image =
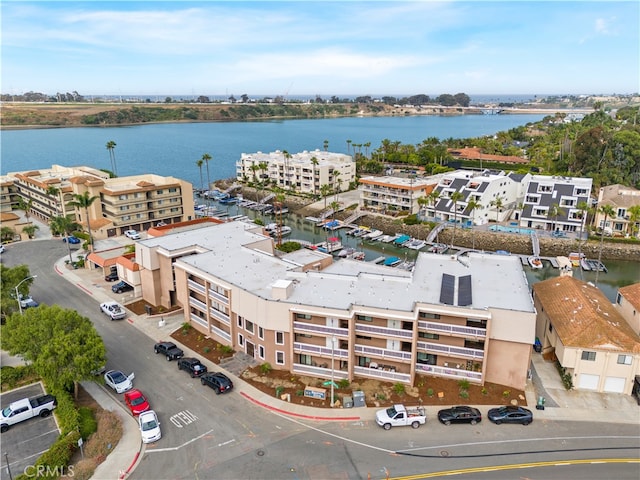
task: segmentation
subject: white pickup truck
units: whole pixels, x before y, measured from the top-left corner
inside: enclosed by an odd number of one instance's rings
[[[426,413],[424,407],[419,406],[413,407],[405,407],[402,403],[388,408],[380,410],[376,413],[376,423],[387,431],[393,426],[405,426],[409,425],[413,428],[419,428],[419,426],[426,423]]]
[[[3,409],[0,413],[0,431],[4,433],[13,425],[23,421],[37,416],[46,417],[50,415],[52,411],[57,405],[56,398],[52,395],[42,395],[42,396],[30,398],[25,398],[11,403],[8,407]]]

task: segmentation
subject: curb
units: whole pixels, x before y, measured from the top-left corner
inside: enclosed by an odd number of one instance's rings
[[[302,414],[296,413],[278,408],[267,404],[260,401],[252,397],[244,392],[239,392],[241,396],[242,396],[253,403],[259,406],[278,413],[289,416],[311,420],[320,421],[360,421],[361,417],[356,416],[350,417],[329,417],[313,415]]]

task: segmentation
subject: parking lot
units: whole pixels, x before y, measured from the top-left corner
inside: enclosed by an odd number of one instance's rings
[[[46,418],[36,417],[12,426],[7,432],[2,433],[0,453],[1,459],[0,463],[0,480],[9,480],[23,474],[28,467],[34,464],[41,454],[48,450],[58,437],[60,433],[53,414]],[[44,394],[43,384],[37,383],[7,392],[0,396],[0,404],[3,409],[8,406],[11,402]],[[10,475],[7,466],[7,459],[9,463]]]

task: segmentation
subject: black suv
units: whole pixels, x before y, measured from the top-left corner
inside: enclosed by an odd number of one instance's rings
[[[190,357],[186,357],[178,360],[178,370],[185,370],[190,373],[191,378],[203,376],[202,375],[207,372],[207,367],[202,364],[199,359]]]
[[[115,293],[121,293],[133,290],[135,288],[123,281],[121,281],[116,284],[112,286],[112,292]]]
[[[167,361],[179,359],[184,356],[184,352],[173,343],[171,342],[161,342],[154,345],[154,352],[157,354],[165,354]]]
[[[206,385],[212,388],[218,394],[230,391],[233,387],[232,381],[226,376],[222,373],[218,372],[209,372],[204,374],[200,377],[202,385]]]
[[[105,281],[110,282],[119,280],[119,277],[117,272],[117,268],[113,267],[112,267],[110,271],[110,273],[105,276]]]

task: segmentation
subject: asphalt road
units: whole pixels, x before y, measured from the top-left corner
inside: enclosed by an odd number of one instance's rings
[[[593,459],[638,458],[640,439],[636,425],[611,425],[599,423],[534,421],[530,426],[505,425],[497,426],[485,420],[476,426],[457,425],[445,427],[432,418],[418,430],[406,427],[384,431],[372,422],[306,422],[282,416],[254,405],[233,392],[218,396],[209,388],[177,369],[177,365],[153,353],[154,342],[127,322],[110,320],[100,312],[98,302],[80,288],[61,279],[52,266],[55,261],[66,254],[66,247],[57,240],[13,244],[2,260],[9,267],[24,262],[31,266],[31,273],[39,275],[30,290],[34,298],[44,304],[57,303],[66,308],[72,308],[91,319],[106,343],[108,355],[107,368],[136,373],[134,385],[146,394],[162,425],[163,439],[147,447],[139,465],[129,478],[136,479],[212,479],[275,479],[385,478],[389,477],[424,478],[437,476],[436,472],[455,470],[467,478],[521,478],[521,467],[529,478],[602,479],[604,467],[588,468],[579,463],[558,467],[534,465],[547,460],[564,464],[568,460]],[[639,478],[639,464],[609,463],[606,467],[607,478]],[[497,466],[506,468],[480,476],[480,472]],[[466,469],[480,469],[469,473],[459,472]],[[122,403],[122,395],[111,394]]]

